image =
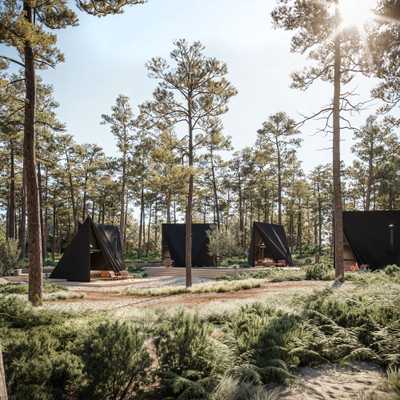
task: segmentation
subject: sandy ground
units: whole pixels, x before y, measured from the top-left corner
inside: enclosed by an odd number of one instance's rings
[[[280,391],[277,397],[283,400],[330,400],[334,399],[351,400],[388,400],[393,399],[393,394],[388,392],[383,372],[376,367],[365,363],[359,363],[348,367],[330,366],[317,369],[308,368],[304,368],[299,371],[297,382],[290,388],[286,390]]]

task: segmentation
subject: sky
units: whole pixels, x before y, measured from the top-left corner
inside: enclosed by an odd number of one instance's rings
[[[146,5],[129,7],[123,15],[100,18],[80,14],[80,26],[68,28],[58,34],[60,48],[64,53],[66,62],[53,69],[40,73],[46,82],[54,86],[56,99],[60,105],[58,112],[60,120],[66,124],[68,133],[73,134],[78,143],[96,143],[102,146],[108,155],[116,154],[115,142],[107,126],[100,125],[101,114],[108,113],[118,94],[128,95],[136,113],[138,104],[150,98],[157,82],[147,76],[145,63],[155,56],[168,57],[175,39],[200,40],[206,47],[205,53],[227,63],[229,72],[228,78],[238,90],[238,95],[231,100],[229,112],[223,118],[225,133],[231,136],[235,149],[253,145],[256,138],[256,133],[268,116],[279,111],[286,111],[293,119],[300,119],[302,114],[311,114],[330,101],[333,91],[329,84],[318,83],[306,93],[290,88],[290,73],[302,69],[306,62],[302,56],[290,53],[290,33],[275,29],[272,25],[270,14],[276,2],[271,0],[149,0]],[[302,128],[303,145],[298,154],[307,172],[317,165],[331,161],[330,136],[315,133],[321,122],[308,124]],[[348,163],[351,159],[351,133],[345,132],[342,144],[343,158]],[[353,85],[362,96],[360,100],[368,95],[372,83],[364,78]],[[372,109],[354,118],[356,125],[362,124]]]

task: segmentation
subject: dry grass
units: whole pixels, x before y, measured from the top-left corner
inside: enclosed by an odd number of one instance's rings
[[[170,296],[182,294],[220,293],[233,292],[245,290],[261,287],[265,280],[251,278],[249,279],[234,281],[223,281],[217,282],[196,284],[190,288],[179,286],[171,286],[156,288],[149,288],[139,289],[131,288],[126,290],[124,294],[135,296],[153,297],[154,296]]]

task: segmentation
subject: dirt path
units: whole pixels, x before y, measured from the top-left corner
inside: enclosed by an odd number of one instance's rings
[[[94,290],[90,288],[81,288],[78,292],[85,293],[85,299],[78,299],[48,302],[44,307],[55,309],[59,309],[73,311],[96,310],[115,310],[123,308],[173,308],[181,306],[191,308],[204,306],[214,302],[221,303],[245,300],[262,300],[266,297],[283,296],[291,296],[302,293],[311,292],[316,289],[322,289],[329,286],[328,282],[304,281],[297,282],[285,282],[275,283],[267,282],[259,288],[250,289],[233,292],[222,293],[184,294],[168,296],[146,297],[142,297],[128,296],[116,291]]]

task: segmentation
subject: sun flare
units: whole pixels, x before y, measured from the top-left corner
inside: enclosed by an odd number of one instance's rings
[[[374,19],[374,10],[377,4],[377,0],[339,0],[339,6],[343,27],[353,27],[362,28],[365,24]]]

